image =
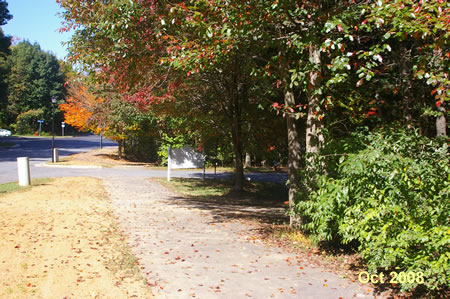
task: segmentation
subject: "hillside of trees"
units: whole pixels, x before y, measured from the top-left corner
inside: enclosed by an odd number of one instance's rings
[[[63,63],[59,61],[53,54],[43,51],[37,43],[33,44],[25,40],[13,45],[10,36],[4,34],[0,27],[0,127],[9,129],[18,134],[35,134],[39,128],[38,120],[43,120],[42,129],[48,132],[51,128],[52,114],[56,113],[56,122],[62,121],[63,116],[56,105],[52,105],[51,98],[55,97],[59,102],[63,102],[65,91],[64,87],[65,77],[62,67]],[[9,12],[5,1],[0,1],[0,25],[5,25],[12,17]]]

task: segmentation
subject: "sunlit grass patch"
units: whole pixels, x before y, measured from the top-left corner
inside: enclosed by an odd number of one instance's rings
[[[308,237],[301,231],[296,229],[291,228],[287,225],[279,225],[277,226],[273,225],[271,233],[273,238],[279,239],[283,239],[289,242],[292,247],[297,248],[309,249],[315,247],[312,240]]]
[[[231,180],[220,180],[204,179],[206,180],[187,178],[172,178],[170,182],[163,178],[155,178],[156,181],[186,196],[193,197],[220,197],[230,195],[230,192],[233,185]],[[286,186],[280,184],[267,182],[256,182],[253,181],[244,183],[244,192],[241,194],[233,194],[234,196],[247,197],[253,197],[265,200],[277,202],[281,203],[286,200],[288,195]]]
[[[231,182],[222,180],[206,180],[183,178],[172,178],[170,182],[163,178],[155,178],[155,180],[164,185],[186,196],[197,197],[222,196],[228,193],[231,187],[232,187]]]
[[[31,186],[21,186],[16,182],[8,183],[4,184],[0,184],[0,195],[2,195],[13,192],[18,191],[26,191],[28,190],[32,187],[46,184],[52,181],[54,179],[46,178],[42,178],[38,179],[35,179],[31,180]]]

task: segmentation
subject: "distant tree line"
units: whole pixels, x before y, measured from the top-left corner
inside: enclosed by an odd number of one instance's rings
[[[37,132],[39,127],[38,120],[43,120],[42,130],[47,131],[51,129],[52,114],[55,114],[55,122],[60,123],[63,116],[60,112],[57,105],[52,104],[51,100],[54,96],[59,103],[63,102],[65,93],[64,89],[65,75],[62,68],[63,64],[53,54],[43,51],[37,43],[33,44],[27,41],[22,41],[14,45],[11,44],[11,37],[5,35],[0,27],[0,127],[6,127],[18,134],[33,134]],[[0,1],[0,25],[6,24],[12,17],[9,13],[6,1]]]

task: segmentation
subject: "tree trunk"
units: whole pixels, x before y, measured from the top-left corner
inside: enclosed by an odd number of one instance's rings
[[[437,108],[440,113],[440,114],[436,119],[436,132],[438,137],[443,136],[447,136],[446,129],[447,125],[446,120],[446,110],[443,106],[442,104],[438,107]]]
[[[122,159],[123,153],[123,140],[119,140],[118,143],[118,158],[121,159]]]
[[[232,133],[233,149],[235,157],[235,177],[234,184],[232,190],[239,192],[243,191],[243,183],[244,177],[243,162],[242,155],[243,157],[242,144],[242,133],[240,121],[240,117],[237,115],[234,116],[232,127]]]
[[[324,142],[324,138],[322,130],[324,127],[320,113],[319,107],[320,103],[320,97],[316,92],[321,85],[320,74],[320,62],[321,64],[319,48],[312,44],[309,49],[310,58],[316,66],[318,70],[311,72],[309,80],[310,86],[310,92],[308,95],[308,109],[307,113],[306,136],[306,154],[317,154]],[[311,156],[307,162],[309,168],[314,162],[314,156]]]
[[[295,115],[287,112],[286,117],[288,141],[288,168],[289,190],[289,206],[292,211],[294,204],[294,199],[298,184],[298,175],[300,156],[301,149],[300,142],[296,125]],[[295,98],[292,90],[289,89],[285,91],[284,98],[285,106],[290,107],[294,107],[296,103],[295,102]],[[291,213],[290,220],[290,226],[296,225],[297,220]]]
[[[402,102],[403,110],[403,117],[408,129],[412,128],[412,118],[411,108],[413,101],[412,94],[411,89],[412,91],[411,75],[412,71],[409,65],[410,54],[407,48],[402,46],[401,51],[400,59],[401,77],[401,87],[403,99],[403,104]]]
[[[246,152],[245,155],[245,161],[244,168],[248,168],[251,167],[251,157],[250,153]]]
[[[242,107],[241,107],[243,99],[246,97],[246,92],[244,84],[240,83],[237,74],[239,73],[235,71],[235,75],[233,79],[233,89],[230,94],[231,95],[230,102],[230,109],[232,112],[232,137],[233,149],[235,157],[235,178],[234,185],[232,191],[240,192],[243,191],[244,172],[243,167],[243,147],[242,126],[241,117]]]

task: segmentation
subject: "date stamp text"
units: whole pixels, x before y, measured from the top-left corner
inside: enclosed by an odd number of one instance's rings
[[[413,284],[411,283],[424,284],[424,276],[422,272],[390,272],[388,276],[383,273],[377,274],[371,274],[366,271],[359,272],[358,278],[359,282],[364,284],[369,282],[375,284],[379,283],[404,284],[408,283]]]

